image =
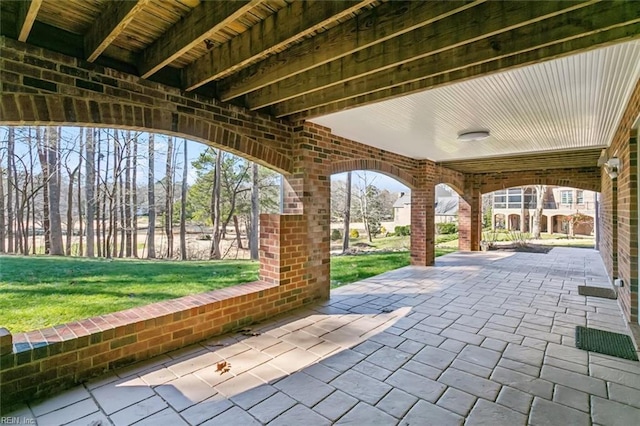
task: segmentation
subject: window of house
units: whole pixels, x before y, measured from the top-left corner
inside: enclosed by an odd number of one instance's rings
[[[524,195],[525,208],[532,209],[536,208],[536,190],[532,188],[529,188],[525,190]]]
[[[508,190],[508,208],[522,208],[522,188],[512,188]]]
[[[506,191],[502,190],[500,191],[495,191],[493,197],[493,205],[495,209],[507,208],[506,207]]]
[[[579,204],[584,204],[584,191],[576,191],[576,203]]]
[[[561,203],[564,204],[573,204],[573,191],[569,190],[565,191],[561,191]]]

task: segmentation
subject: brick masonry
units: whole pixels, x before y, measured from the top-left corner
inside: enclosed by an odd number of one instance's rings
[[[626,285],[618,289],[618,298],[628,320],[634,323],[638,323],[638,162],[638,144],[637,131],[632,130],[632,127],[640,117],[640,82],[638,82],[633,93],[614,136],[611,146],[606,150],[609,158],[616,157],[620,159],[622,164],[621,170],[616,180],[612,180],[606,173],[602,173],[601,211],[602,225],[600,243],[600,251],[610,277],[623,279]]]

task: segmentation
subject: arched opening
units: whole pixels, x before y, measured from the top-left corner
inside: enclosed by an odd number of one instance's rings
[[[521,231],[521,216],[518,214],[513,214],[513,213],[508,215],[507,228],[507,230],[514,231]]]
[[[3,258],[3,267],[13,271],[17,281],[21,275],[41,288],[35,304],[53,306],[50,318],[45,316],[46,310],[34,310],[21,291],[6,291],[0,310],[21,320],[18,324],[0,319],[13,332],[25,331],[187,295],[258,280],[258,264],[245,260],[258,257],[259,240],[258,215],[280,212],[280,174],[244,158],[191,140],[160,134],[117,129],[78,127],[5,127],[0,129],[3,155],[0,159],[1,193],[0,253],[21,254],[30,258],[14,256]],[[32,257],[34,254],[57,254],[65,258]],[[215,189],[216,168],[219,172],[217,194]],[[216,263],[207,263],[212,259],[221,259]]]
[[[331,175],[331,281],[332,287],[340,286],[399,267],[409,265],[409,259],[411,224],[411,195],[410,188],[396,178],[376,171],[364,170],[355,170]]]

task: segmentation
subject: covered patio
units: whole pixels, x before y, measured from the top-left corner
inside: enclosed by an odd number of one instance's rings
[[[259,324],[249,330],[213,339],[125,368],[41,402],[26,405],[7,416],[36,419],[40,425],[75,424],[153,425],[306,424],[310,425],[337,424],[515,424],[632,425],[640,419],[640,364],[574,348],[575,325],[581,325],[624,333],[630,333],[617,301],[578,295],[577,285],[609,286],[599,253],[591,249],[555,248],[546,254],[497,252],[452,254],[438,258],[434,267],[411,266],[333,290],[331,299]]]
[[[628,333],[629,323],[638,324],[638,130],[640,126],[640,2],[582,1],[561,2],[433,1],[317,1],[259,0],[224,2],[191,0],[137,1],[35,0],[3,3],[0,12],[0,124],[10,126],[91,126],[152,132],[191,139],[237,154],[283,174],[281,214],[260,216],[260,281],[214,294],[194,295],[174,303],[17,334],[0,328],[0,412],[28,402],[16,415],[35,416],[43,424],[109,417],[115,424],[229,423],[229,419],[290,424],[297,422],[426,423],[494,423],[527,423],[638,424],[639,364],[575,350],[572,339],[576,324]],[[411,188],[411,267],[330,292],[330,175],[371,169],[394,177]],[[556,249],[547,254],[477,254],[482,237],[482,193],[526,185],[560,185],[601,192],[599,251]],[[459,193],[460,251],[435,262],[434,187],[444,182]],[[618,278],[617,302],[577,296],[577,284],[608,286]],[[220,347],[216,336],[248,327],[261,335],[226,337]]]

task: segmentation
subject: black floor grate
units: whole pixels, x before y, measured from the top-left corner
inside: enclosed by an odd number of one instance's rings
[[[575,336],[575,344],[577,348],[589,351],[610,355],[621,358],[638,361],[637,353],[632,340],[628,335],[579,326],[577,326]]]

